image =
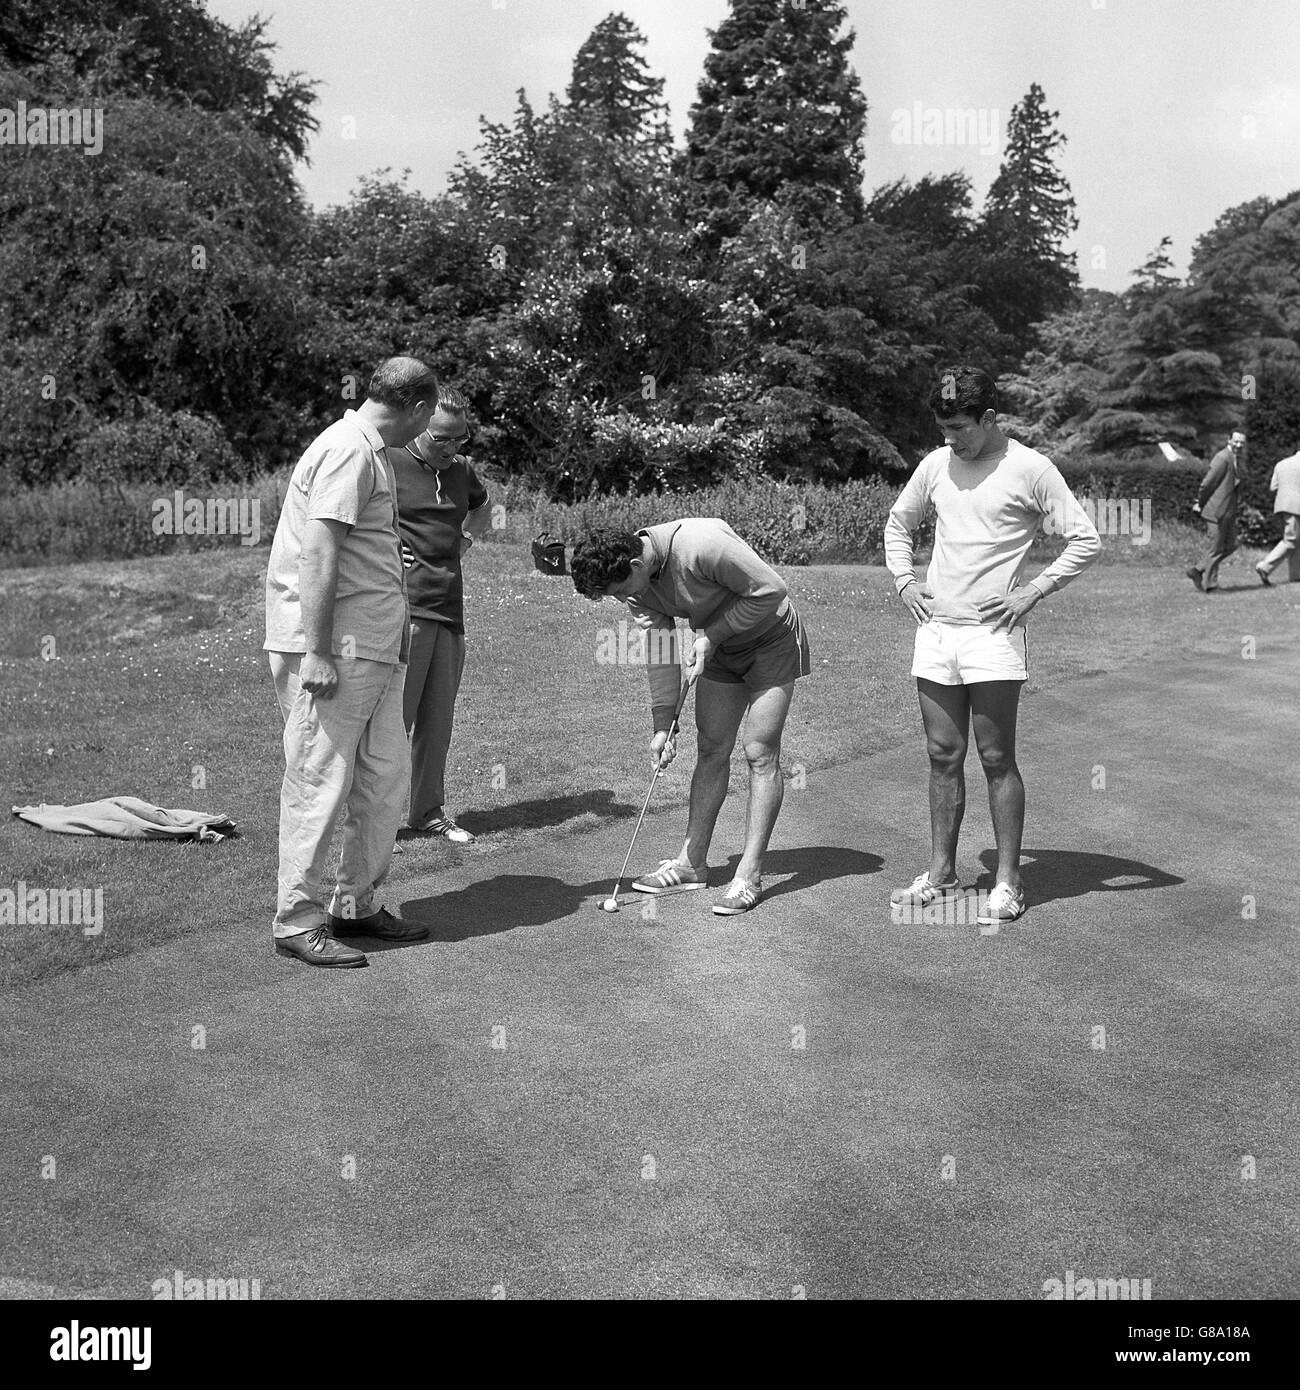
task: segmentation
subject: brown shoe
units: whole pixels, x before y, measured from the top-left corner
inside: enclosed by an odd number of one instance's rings
[[[350,968],[366,966],[368,962],[365,953],[334,940],[325,926],[321,926],[304,933],[276,939],[275,948],[278,954],[295,957],[313,966],[340,968]]]
[[[381,940],[402,942],[418,940],[428,936],[428,927],[418,923],[404,921],[393,916],[385,908],[364,918],[347,919],[330,916],[326,920],[330,929],[336,936],[366,936]]]
[[[1190,567],[1185,572],[1187,577],[1191,579],[1197,589],[1202,591],[1203,585],[1203,581],[1201,573],[1196,567]]]

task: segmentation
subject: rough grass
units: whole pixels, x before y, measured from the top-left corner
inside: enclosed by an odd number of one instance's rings
[[[4,980],[17,985],[233,919],[246,925],[249,948],[266,948],[274,902],[276,831],[281,768],[280,723],[261,641],[265,551],[229,546],[221,550],[118,563],[0,571],[0,757],[10,804],[71,803],[130,793],[165,806],[225,811],[239,824],[240,837],[211,847],[52,835],[11,817],[0,823],[0,887],[103,888],[107,928],[91,939],[72,926],[3,926]],[[449,803],[481,841],[461,850],[427,839],[404,839],[392,873],[397,886],[469,855],[487,860],[503,847],[636,814],[647,786],[649,721],[643,670],[597,662],[600,628],[617,629],[623,607],[579,598],[568,581],[536,575],[525,545],[501,542],[477,546],[466,563],[470,653],[449,769]],[[1294,644],[1300,633],[1295,585],[1261,591],[1249,566],[1258,553],[1239,554],[1223,569],[1223,594],[1196,595],[1181,572],[1200,540],[1189,531],[1135,548],[1124,537],[1106,545],[1101,564],[1032,615],[1029,698],[1063,680],[1209,646],[1239,649],[1246,634]],[[913,683],[908,674],[912,632],[886,571],[873,566],[813,566],[785,571],[810,633],[815,671],[799,688],[787,731],[783,761],[791,777],[910,740],[919,740]],[[655,795],[658,808],[684,803],[694,746],[688,719],[680,760]]]

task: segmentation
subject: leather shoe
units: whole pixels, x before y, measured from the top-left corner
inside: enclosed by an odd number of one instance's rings
[[[1199,591],[1203,588],[1203,581],[1201,573],[1196,567],[1190,567],[1185,572],[1187,577],[1191,580]]]
[[[313,966],[340,968],[360,967],[367,965],[367,957],[363,952],[334,940],[324,924],[307,932],[275,940],[275,949],[278,954],[295,957]]]
[[[385,909],[380,910],[363,918],[347,919],[330,916],[326,919],[330,930],[337,936],[366,936],[381,940],[402,942],[418,940],[428,936],[428,927],[419,923],[404,921],[396,918]]]

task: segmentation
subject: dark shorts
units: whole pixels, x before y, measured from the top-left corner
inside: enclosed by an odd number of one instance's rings
[[[759,691],[784,685],[811,673],[810,645],[797,612],[792,603],[776,622],[753,638],[745,636],[729,639],[715,649],[706,662],[701,675],[703,679],[730,684],[743,684],[752,690]]]

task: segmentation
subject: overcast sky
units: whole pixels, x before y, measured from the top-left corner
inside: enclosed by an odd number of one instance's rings
[[[869,104],[866,156],[867,190],[898,177],[965,168],[981,199],[997,170],[1009,110],[1037,80],[1069,141],[1060,159],[1076,198],[1080,226],[1073,243],[1083,284],[1118,290],[1164,235],[1173,236],[1175,263],[1183,271],[1195,240],[1226,208],[1263,194],[1277,196],[1300,188],[1300,0],[877,0],[847,0],[856,40],[851,57]],[[476,146],[479,116],[509,121],[520,86],[538,107],[552,91],[563,95],[577,49],[600,18],[620,9],[644,32],[650,70],[664,78],[675,133],[682,134],[708,49],[708,33],[728,12],[727,0],[363,0],[207,0],[211,12],[232,25],[260,10],[269,17],[280,70],[299,69],[319,80],[319,130],[299,178],[316,206],[346,201],[360,175],[380,168],[411,169],[410,185],[428,194],[441,191],[459,152]],[[939,145],[908,128],[918,111],[933,135],[949,111],[975,110],[985,139],[949,122]]]

